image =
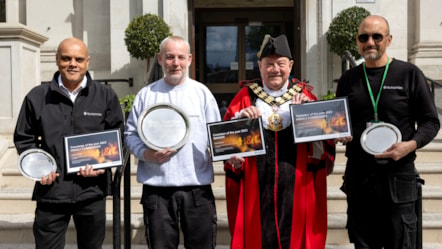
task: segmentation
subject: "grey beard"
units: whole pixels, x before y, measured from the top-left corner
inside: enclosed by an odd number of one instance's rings
[[[367,54],[363,55],[364,59],[367,60],[377,60],[382,56],[378,53],[376,54]]]

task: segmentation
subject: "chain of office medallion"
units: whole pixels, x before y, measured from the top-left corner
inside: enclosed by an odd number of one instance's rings
[[[294,96],[302,91],[302,87],[295,85],[286,92],[280,96],[279,97],[275,97],[271,96],[263,90],[263,89],[259,84],[255,83],[251,83],[250,85],[249,83],[249,87],[258,97],[271,106],[276,105],[278,106],[292,99],[293,97]]]

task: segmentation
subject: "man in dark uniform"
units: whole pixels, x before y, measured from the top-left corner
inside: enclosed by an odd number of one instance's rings
[[[392,40],[388,23],[384,17],[372,15],[365,18],[360,25],[356,41],[361,55],[365,59],[364,63],[344,73],[338,82],[336,97],[344,96],[348,97],[353,136],[336,140],[346,143],[347,164],[344,178],[343,191],[347,194],[348,214],[347,226],[350,242],[354,243],[356,249],[413,249],[416,245],[417,217],[415,213],[415,202],[417,198],[417,179],[415,166],[416,150],[428,144],[438,133],[440,125],[434,101],[422,72],[414,65],[389,57],[386,51]],[[381,122],[389,127],[397,127],[401,134],[402,140],[392,144],[389,148],[378,153],[363,149],[368,148],[360,138],[366,129],[372,129]],[[385,142],[385,137],[373,138]]]

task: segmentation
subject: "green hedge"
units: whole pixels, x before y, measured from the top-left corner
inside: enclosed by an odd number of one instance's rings
[[[127,48],[132,57],[139,59],[148,59],[154,57],[159,51],[159,47],[162,40],[171,35],[170,27],[166,24],[162,18],[157,15],[151,14],[146,14],[142,16],[135,17],[129,24],[125,31],[125,36],[124,40]]]
[[[349,8],[345,9],[338,13],[336,17],[334,17],[330,25],[329,29],[326,33],[326,38],[330,48],[332,52],[336,53],[337,55],[342,56],[345,50],[348,50],[356,59],[360,59],[360,55],[356,43],[356,37],[358,33],[359,24],[364,18],[370,15],[370,12],[363,8],[358,6],[354,6]]]

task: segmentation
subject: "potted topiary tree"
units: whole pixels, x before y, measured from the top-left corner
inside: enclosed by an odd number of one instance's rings
[[[361,57],[358,51],[356,43],[356,37],[358,33],[359,24],[362,20],[370,14],[370,12],[363,8],[358,6],[355,6],[345,9],[338,13],[336,17],[334,17],[329,27],[329,29],[326,33],[326,38],[329,45],[331,51],[340,56],[343,56],[345,50],[348,50],[351,54],[356,60]]]
[[[329,27],[329,29],[326,33],[326,37],[330,50],[334,53],[343,58],[346,57],[351,57],[349,62],[354,66],[358,63],[354,60],[359,60],[361,57],[358,50],[356,43],[356,37],[358,33],[359,24],[362,20],[370,14],[370,12],[363,8],[358,6],[354,6],[343,10],[336,15],[333,19]],[[326,95],[320,96],[320,99],[324,100],[331,99],[335,98],[335,93],[329,90]],[[342,69],[344,72],[344,65],[343,63]],[[346,53],[347,50],[350,54]]]
[[[124,41],[128,51],[132,57],[143,60],[147,60],[146,77],[146,83],[152,78],[153,71],[152,66],[156,64],[156,55],[159,51],[159,47],[162,40],[168,36],[172,35],[170,28],[160,16],[153,14],[145,14],[145,15],[133,18],[126,29]],[[135,95],[130,94],[121,98],[120,99],[120,103],[123,107],[125,113],[130,112]],[[153,57],[154,59],[153,63],[150,62]]]
[[[149,79],[149,72],[151,72],[151,58],[155,58],[156,55],[159,51],[159,47],[162,40],[168,36],[172,35],[170,28],[160,16],[153,14],[145,14],[145,15],[133,18],[129,24],[125,31],[125,37],[124,39],[127,49],[131,56],[138,59],[147,60],[147,79]]]

